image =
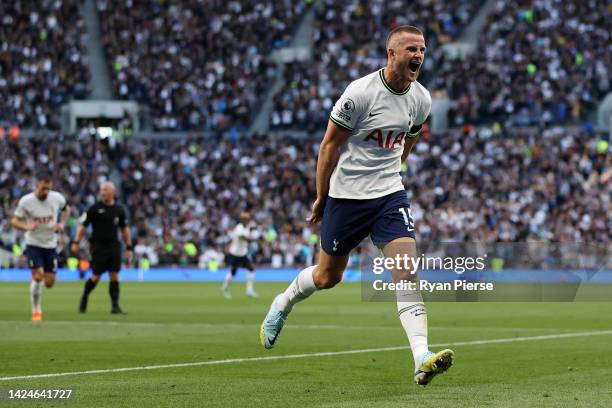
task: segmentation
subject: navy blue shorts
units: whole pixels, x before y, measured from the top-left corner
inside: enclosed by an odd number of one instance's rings
[[[406,191],[399,191],[388,195],[373,199],[358,200],[354,199],[338,199],[329,196],[326,200],[321,229],[321,246],[326,253],[333,256],[345,256],[366,237],[370,235],[373,243],[378,245],[390,242],[397,238],[406,237],[415,238],[414,224]]]
[[[55,248],[44,248],[36,246],[27,245],[25,251],[30,269],[34,269],[42,267],[45,273],[56,273],[57,265],[57,253]]]
[[[243,256],[235,256],[231,254],[227,254],[225,260],[228,265],[233,268],[247,268],[247,270],[252,263],[250,259],[247,255]]]

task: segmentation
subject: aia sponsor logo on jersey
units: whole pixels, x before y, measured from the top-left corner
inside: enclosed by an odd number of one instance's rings
[[[397,147],[402,147],[406,132],[402,131],[395,130],[383,131],[379,129],[375,129],[368,134],[364,139],[365,142],[372,143],[376,143],[381,148],[389,149],[393,149]]]

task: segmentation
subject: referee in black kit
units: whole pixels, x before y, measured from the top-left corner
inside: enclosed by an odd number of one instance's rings
[[[123,241],[126,246],[126,259],[129,265],[132,260],[132,244],[129,230],[127,226],[127,220],[126,213],[123,207],[115,203],[115,188],[112,182],[101,183],[100,190],[100,200],[88,209],[83,223],[79,226],[74,240],[71,245],[71,250],[75,253],[79,252],[79,243],[85,234],[87,226],[92,225],[92,231],[90,239],[91,262],[93,274],[85,283],[83,295],[80,302],[79,311],[84,314],[87,310],[88,296],[97,284],[102,274],[108,271],[110,279],[109,292],[112,303],[111,314],[127,314],[119,307],[119,272],[121,264],[121,249],[117,234],[118,227],[122,234]]]

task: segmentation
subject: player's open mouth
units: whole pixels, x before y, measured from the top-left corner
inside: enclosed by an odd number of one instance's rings
[[[409,70],[413,73],[415,73],[419,70],[421,63],[417,61],[412,61],[414,62],[410,62],[408,66]]]

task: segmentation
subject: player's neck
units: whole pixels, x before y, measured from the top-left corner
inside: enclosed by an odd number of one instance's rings
[[[411,84],[410,80],[402,78],[398,73],[388,66],[383,69],[383,76],[388,86],[394,91],[398,93],[403,93],[407,91]]]

